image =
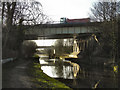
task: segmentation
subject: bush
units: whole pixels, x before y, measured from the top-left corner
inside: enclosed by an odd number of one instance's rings
[[[37,46],[35,42],[33,41],[24,41],[22,45],[22,53],[23,57],[28,58],[28,57],[32,57],[36,51]]]

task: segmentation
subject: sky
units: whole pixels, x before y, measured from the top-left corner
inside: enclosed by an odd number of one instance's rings
[[[37,46],[49,46],[54,45],[54,44],[56,40],[52,40],[48,39],[50,40],[46,39],[48,40],[32,40],[36,42]]]
[[[42,4],[44,13],[50,17],[53,21],[60,21],[61,16],[62,17],[66,17],[72,19],[81,18],[85,18],[89,17],[90,7],[92,7],[92,5],[95,0],[40,0],[38,1]]]
[[[87,18],[89,17],[90,9],[91,6],[92,8],[92,5],[95,0],[37,0],[42,4],[43,8],[43,12],[53,20],[53,21],[58,22],[59,22],[61,17],[65,17],[71,19]],[[54,45],[55,40],[38,40],[34,41],[36,42],[38,46],[49,46]]]

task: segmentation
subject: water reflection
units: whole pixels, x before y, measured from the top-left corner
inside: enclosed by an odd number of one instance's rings
[[[82,73],[81,71],[77,77],[77,79],[85,79],[83,80],[87,82],[89,87],[94,89],[95,88],[118,88],[119,87],[118,84],[118,75],[117,77],[118,73],[117,75],[114,71],[104,68],[105,69],[100,69],[96,67],[91,68],[93,67],[89,68],[91,69],[86,68],[88,69],[84,68],[82,69]]]
[[[46,73],[48,76],[56,78],[72,79],[76,78],[77,74],[79,71],[79,65],[75,63],[65,62],[63,60],[55,59],[44,59],[46,60],[40,59],[39,62],[40,60],[41,68],[45,74]]]
[[[46,73],[49,76],[55,78],[61,78],[63,81],[63,83],[67,84],[69,85],[67,86],[78,88],[94,88],[92,89],[99,88],[118,88],[118,78],[117,73],[116,73],[113,71],[105,68],[101,69],[97,67],[87,65],[83,65],[81,70],[80,64],[79,66],[78,64],[72,62],[63,60],[55,59],[46,59],[48,58],[44,59],[42,59],[44,58],[40,59],[41,68],[45,74]],[[68,82],[69,81],[65,81],[63,80],[72,80],[70,81],[69,82],[68,84]],[[71,83],[73,84],[69,84],[70,83]]]
[[[48,64],[48,62],[46,62],[46,61],[41,59],[41,60],[38,61],[42,64]]]
[[[55,72],[58,76],[58,77],[62,78],[64,76],[63,73],[64,75],[63,68],[63,62],[60,60],[56,61],[55,62],[55,67],[54,74]]]
[[[79,71],[80,66],[79,65],[75,63],[71,63],[72,67],[73,66],[72,70],[73,68],[73,73],[75,79],[77,75],[77,74]]]
[[[45,74],[46,73],[49,76],[54,78],[57,78],[58,76],[56,73],[54,73],[54,70],[55,70],[55,66],[47,66],[47,68],[46,68],[46,66],[43,66],[41,68]],[[48,69],[46,70],[46,69]]]

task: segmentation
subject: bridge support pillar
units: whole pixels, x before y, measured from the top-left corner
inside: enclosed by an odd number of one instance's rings
[[[78,43],[79,43],[80,51],[82,50],[83,51],[85,47],[86,43],[85,45],[85,41],[84,43],[83,40],[79,40]]]
[[[79,52],[79,48],[77,44],[76,37],[74,37],[73,48],[73,52]]]
[[[80,51],[82,50],[83,52],[88,46],[88,40],[79,40],[78,43]]]
[[[85,40],[83,43],[83,52],[85,49]]]
[[[86,42],[86,45],[87,43],[86,48],[88,48],[88,39]]]

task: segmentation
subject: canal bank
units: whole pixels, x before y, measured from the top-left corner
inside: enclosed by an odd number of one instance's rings
[[[49,77],[50,76],[45,75],[40,68],[40,65],[37,60],[29,59],[20,59],[18,60],[13,61],[3,64],[2,71],[2,86],[3,90],[5,89],[16,88],[14,89],[21,88],[19,89],[23,88],[27,88],[25,89],[30,88],[50,88],[54,89],[61,88],[71,89],[64,84],[54,79]]]
[[[59,81],[55,79],[50,77],[44,73],[43,74],[43,70],[42,70],[40,65],[37,60],[32,61],[30,64],[29,62],[28,68],[29,66],[28,73],[28,74],[31,78],[33,83],[34,82],[35,83],[35,87],[38,88],[45,88],[60,89],[69,89],[70,90],[70,88],[63,83],[62,83]]]

